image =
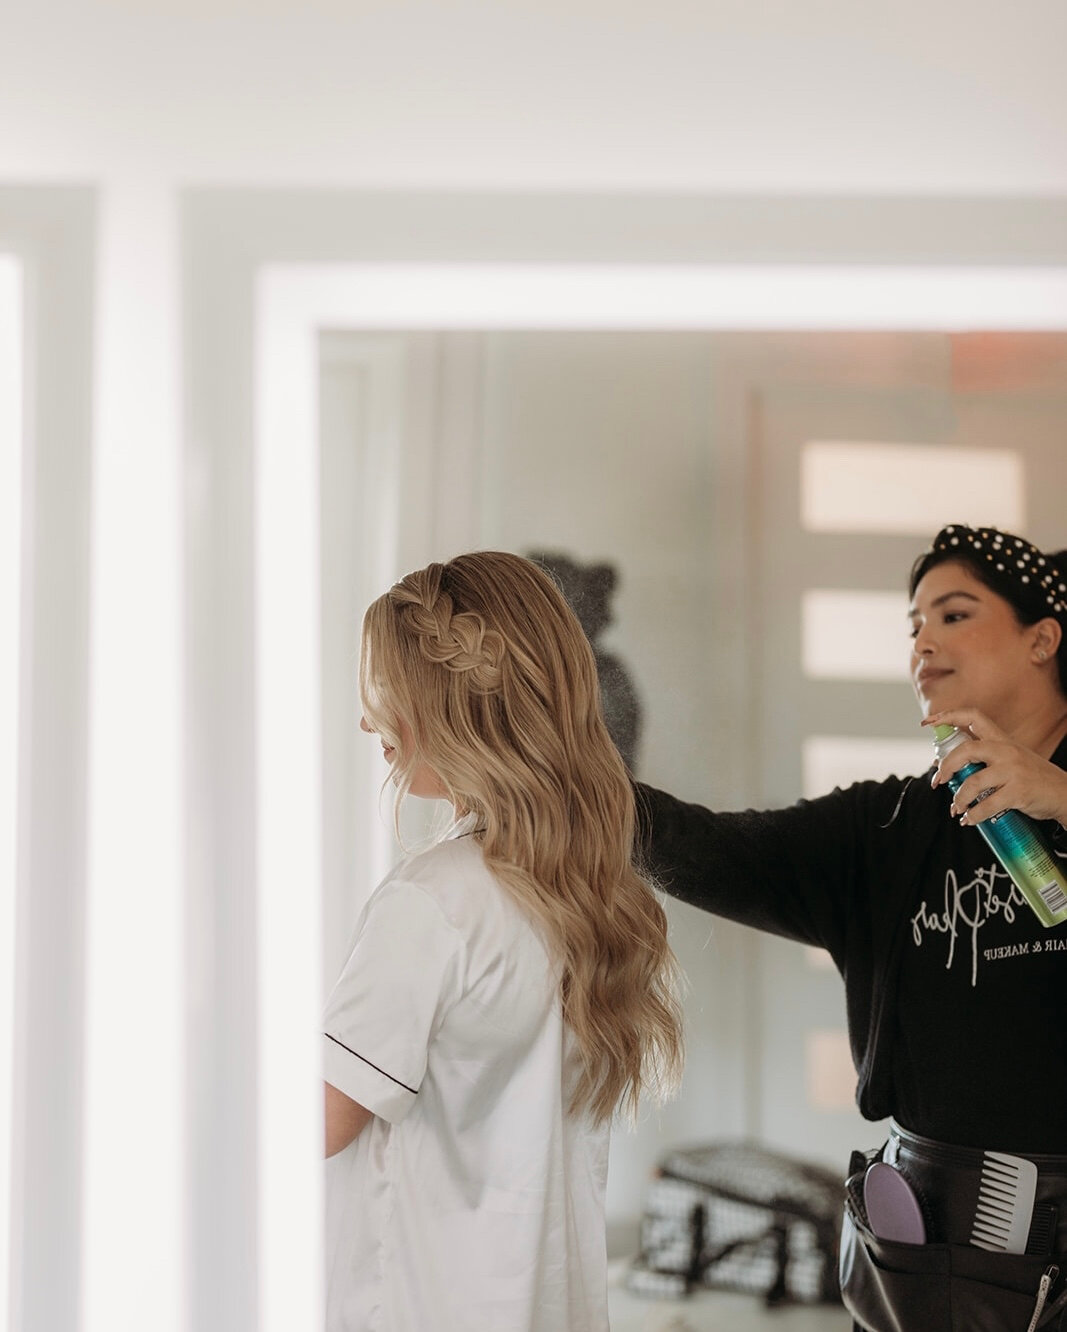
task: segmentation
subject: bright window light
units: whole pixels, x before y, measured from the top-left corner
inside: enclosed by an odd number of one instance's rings
[[[22,307],[21,268],[14,258],[0,254],[0,1327],[9,1328],[11,1301],[11,1246],[12,1148],[14,1088],[14,992],[18,844],[19,732],[22,504],[23,406]]]
[[[905,739],[889,737],[865,737],[813,735],[805,738],[802,745],[803,795],[808,798],[827,793],[837,787],[846,787],[854,782],[897,775],[903,777],[925,772],[933,760],[932,744],[927,738]]]
[[[907,614],[908,597],[902,592],[811,589],[804,593],[802,599],[802,658],[804,674],[810,678],[887,681],[908,679],[909,650]]]
[[[947,521],[996,526],[1017,533],[1025,528],[1024,470],[1022,458],[1015,451],[921,444],[818,441],[805,444],[801,458],[801,516],[805,529],[815,532],[933,536]]]
[[[322,329],[741,329],[866,330],[1067,329],[1067,268],[966,268],[664,265],[359,263],[266,266],[257,279],[255,328],[256,482],[257,821],[259,1030],[258,1131],[260,1203],[260,1332],[283,1332],[319,1326],[322,1306],[322,1097],[317,1030],[323,985],[320,935],[321,845],[319,577],[317,337]]]

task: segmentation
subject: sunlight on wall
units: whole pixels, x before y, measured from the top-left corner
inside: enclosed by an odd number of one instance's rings
[[[23,401],[22,312],[21,267],[12,257],[0,255],[0,1327],[9,1327],[11,1297],[11,1209],[14,1082],[14,997],[16,912],[18,860],[19,731],[22,507]]]

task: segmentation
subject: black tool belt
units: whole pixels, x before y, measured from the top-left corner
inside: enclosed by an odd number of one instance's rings
[[[872,1332],[1043,1332],[1067,1330],[1067,1156],[1010,1157],[932,1141],[893,1124],[889,1140],[881,1150],[852,1154],[840,1255],[840,1275],[843,1300],[859,1324]],[[927,1242],[919,1245],[877,1236],[870,1223],[864,1198],[865,1172],[878,1160],[897,1168],[917,1197],[925,1221]],[[1021,1162],[1026,1188],[1003,1187],[1001,1162]],[[1022,1252],[1005,1251],[1008,1243]]]

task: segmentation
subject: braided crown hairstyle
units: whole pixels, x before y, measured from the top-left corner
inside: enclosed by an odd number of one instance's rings
[[[473,816],[486,863],[540,930],[560,967],[562,1011],[581,1052],[583,1068],[572,1107],[604,1121],[621,1102],[633,1114],[643,1087],[662,1097],[675,1089],[681,1072],[682,1044],[678,965],[668,944],[665,913],[649,883],[635,868],[635,799],[625,766],[604,725],[593,653],[579,623],[554,582],[533,562],[508,552],[475,552],[409,574],[368,608],[363,624],[360,681],[366,718],[399,751],[393,772],[400,800],[407,793],[415,767],[425,762],[439,778],[457,812]],[[400,722],[406,722],[415,740],[408,753],[401,745]]]

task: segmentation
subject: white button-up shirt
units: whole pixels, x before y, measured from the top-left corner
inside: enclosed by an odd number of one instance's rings
[[[327,1162],[327,1332],[607,1332],[604,1198],[609,1132],[567,1112],[579,1065],[573,1038],[562,1021],[557,971],[533,925],[487,868],[473,836],[448,840],[398,866],[372,895],[357,924],[354,946],[327,1004],[324,1020],[325,1079],[375,1115],[356,1140]]]

